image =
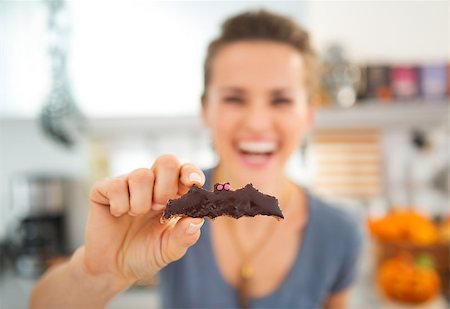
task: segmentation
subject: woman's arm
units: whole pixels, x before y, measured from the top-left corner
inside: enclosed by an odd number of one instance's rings
[[[113,278],[113,275],[104,274],[100,275],[89,274],[84,267],[84,246],[77,250],[69,261],[50,270],[45,274],[33,289],[30,299],[30,308],[103,308],[115,296],[129,287],[132,283],[119,278]]]
[[[138,169],[128,174],[113,178],[107,178],[95,183],[90,194],[90,208],[86,226],[84,246],[77,250],[69,262],[51,270],[40,279],[31,293],[30,308],[102,308],[115,296],[139,280],[151,278],[168,264],[181,258],[189,247],[199,239],[203,218],[185,218],[177,219],[161,224],[160,218],[167,201],[178,197],[188,191],[192,185],[202,186],[205,178],[201,170],[190,164],[181,165],[175,157],[167,155],[158,158],[150,169],[144,168]]]

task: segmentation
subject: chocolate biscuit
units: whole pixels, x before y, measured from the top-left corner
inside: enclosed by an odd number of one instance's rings
[[[164,221],[176,216],[185,216],[197,218],[201,218],[206,217],[213,218],[224,215],[233,217],[237,219],[243,216],[248,216],[253,217],[257,215],[262,215],[273,216],[280,219],[285,219],[278,205],[278,201],[275,197],[261,193],[250,184],[240,189],[235,190],[231,190],[229,183],[223,184],[215,184],[213,192],[194,186],[184,195],[177,199],[169,200],[161,219]]]

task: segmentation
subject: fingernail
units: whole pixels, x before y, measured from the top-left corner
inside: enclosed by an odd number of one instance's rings
[[[152,205],[152,209],[155,210],[161,210],[165,208],[165,205],[157,203],[155,203]]]
[[[189,180],[193,182],[202,183],[202,179],[201,175],[200,175],[197,173],[194,172],[189,175]]]
[[[204,220],[201,220],[203,221],[198,224],[196,224],[190,223],[190,224],[186,230],[186,234],[190,235],[194,234],[198,231],[199,231],[202,226],[204,222]]]

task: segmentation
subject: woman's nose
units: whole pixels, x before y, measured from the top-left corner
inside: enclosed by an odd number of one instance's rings
[[[249,104],[249,105],[245,112],[244,119],[244,123],[245,127],[253,132],[262,132],[270,128],[272,121],[273,116],[269,108],[268,108],[262,104]]]

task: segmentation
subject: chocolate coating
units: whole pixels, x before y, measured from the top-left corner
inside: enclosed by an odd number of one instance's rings
[[[176,216],[185,216],[197,218],[201,218],[206,217],[213,218],[224,215],[230,216],[237,219],[243,216],[248,216],[253,217],[257,215],[261,215],[274,216],[283,219],[285,219],[278,205],[278,201],[275,197],[261,193],[250,184],[240,189],[234,190],[216,189],[219,184],[215,184],[213,192],[194,186],[184,195],[177,199],[173,200],[169,200],[166,208],[162,216],[162,220],[166,220]]]

